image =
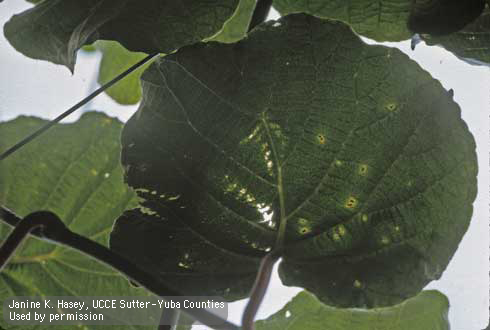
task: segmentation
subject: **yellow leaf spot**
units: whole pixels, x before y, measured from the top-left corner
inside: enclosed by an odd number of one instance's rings
[[[359,166],[358,173],[361,175],[365,175],[367,173],[368,169],[368,165],[364,164],[362,164]]]
[[[338,160],[336,160],[335,163],[336,166],[340,166],[344,163],[342,161]]]
[[[352,196],[348,198],[344,205],[347,208],[352,209],[356,207],[358,203],[357,199],[354,197]]]
[[[231,183],[226,186],[226,191],[228,192],[232,192],[239,186],[235,183]]]
[[[326,143],[326,139],[324,135],[322,134],[318,134],[317,136],[317,140],[319,144],[324,145]]]
[[[95,176],[98,174],[98,171],[94,169],[92,169],[91,172],[92,175]]]
[[[386,103],[385,108],[389,111],[393,111],[397,109],[397,104],[393,102],[391,102],[387,104]]]
[[[298,223],[302,225],[306,225],[308,222],[308,220],[304,218],[299,218],[298,221]]]
[[[356,288],[360,288],[362,287],[362,283],[358,280],[355,280],[353,284],[354,287]]]
[[[338,228],[338,233],[340,236],[344,236],[346,232],[346,228],[342,225],[339,225]]]
[[[306,234],[310,232],[311,232],[311,228],[304,226],[306,227],[300,227],[299,232],[301,234]]]
[[[361,219],[363,222],[367,222],[368,220],[368,215],[367,214],[363,214],[361,218]]]

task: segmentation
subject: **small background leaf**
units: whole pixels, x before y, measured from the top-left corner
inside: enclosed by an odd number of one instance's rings
[[[388,308],[380,308],[367,311],[358,309],[338,309],[324,305],[313,295],[303,290],[282,309],[265,320],[257,321],[255,325],[257,330],[281,330],[285,329],[292,330],[381,330],[449,330],[450,326],[447,318],[449,306],[447,298],[441,293],[437,291],[423,291],[418,295],[398,305]]]
[[[98,77],[99,84],[103,85],[148,55],[144,53],[131,52],[126,49],[117,42],[113,41],[97,41],[94,47],[102,52],[102,57],[99,68]],[[141,98],[141,88],[140,79],[141,75],[149,64],[149,62],[110,88],[106,90],[106,93],[117,102],[121,104],[137,104]]]

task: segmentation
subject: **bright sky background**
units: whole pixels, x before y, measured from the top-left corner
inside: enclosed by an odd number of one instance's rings
[[[486,327],[489,318],[488,314],[489,230],[488,226],[489,212],[489,121],[488,116],[490,96],[490,67],[472,66],[461,61],[451,54],[438,47],[428,47],[420,43],[414,52],[410,50],[409,41],[396,45],[440,81],[446,89],[453,88],[455,101],[461,106],[463,118],[476,138],[479,161],[478,195],[474,205],[474,213],[471,225],[451,262],[440,280],[431,283],[427,288],[439,290],[448,296],[451,305],[449,317],[452,330],[480,330]],[[34,115],[45,118],[53,118],[83,98],[97,87],[96,76],[100,55],[80,52],[73,77],[65,67],[30,59],[15,51],[4,38],[2,32],[0,40],[0,120],[9,120],[20,115]],[[283,307],[301,289],[282,287],[276,271],[258,318],[264,318]],[[103,111],[122,120],[127,120],[138,106],[120,106],[104,94],[99,96],[84,109]],[[0,26],[4,24],[12,15],[30,7],[27,2],[19,0],[0,3]],[[239,324],[242,311],[246,301],[240,301],[230,305],[230,320]],[[80,112],[69,117],[66,121],[75,121],[79,116]],[[201,325],[193,329],[205,329]]]

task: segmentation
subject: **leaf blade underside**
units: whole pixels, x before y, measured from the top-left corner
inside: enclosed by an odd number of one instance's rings
[[[437,81],[397,49],[365,45],[344,23],[313,18],[305,15],[292,15],[275,22],[265,23],[239,43],[231,45],[199,44],[185,48],[152,64],[142,77],[143,101],[139,111],[127,122],[122,135],[122,158],[128,184],[136,189],[143,200],[142,208],[126,212],[116,223],[110,242],[111,247],[188,294],[219,294],[233,300],[247,296],[261,257],[274,245],[280,209],[284,208],[287,220],[285,253],[279,272],[284,284],[305,287],[327,304],[344,307],[371,307],[393,305],[417,294],[428,282],[441,276],[468,226],[476,193],[476,158],[474,141],[460,115],[459,107]],[[124,244],[130,238],[135,243],[130,247]]]

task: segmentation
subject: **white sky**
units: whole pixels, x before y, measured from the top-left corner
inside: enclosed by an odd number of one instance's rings
[[[451,54],[438,47],[428,47],[420,43],[414,52],[411,51],[409,42],[399,43],[398,47],[416,61],[442,83],[445,88],[454,90],[454,99],[461,106],[463,118],[467,123],[476,140],[479,160],[478,195],[474,205],[474,214],[471,225],[454,257],[440,280],[431,283],[427,288],[439,290],[448,296],[451,305],[449,317],[452,330],[480,330],[486,327],[489,318],[488,314],[489,230],[488,226],[489,210],[489,123],[488,114],[490,97],[490,67],[471,66],[459,60]],[[15,51],[4,38],[2,32],[0,39],[0,120],[8,120],[21,115],[34,115],[45,118],[53,118],[83,98],[96,88],[96,74],[100,58],[99,54],[90,54],[80,53],[73,77],[65,67],[42,61],[32,60]],[[284,287],[275,272],[270,288],[258,316],[264,318],[283,307],[301,289]],[[102,110],[112,116],[116,116],[123,120],[127,120],[138,106],[120,106],[104,94],[96,98],[86,109]],[[31,6],[23,0],[11,1],[0,3],[0,26],[4,24],[12,14],[20,12]],[[239,324],[242,311],[246,301],[230,304],[230,315],[229,319]],[[80,112],[69,117],[67,121],[77,120]],[[193,329],[205,329],[202,325]]]

